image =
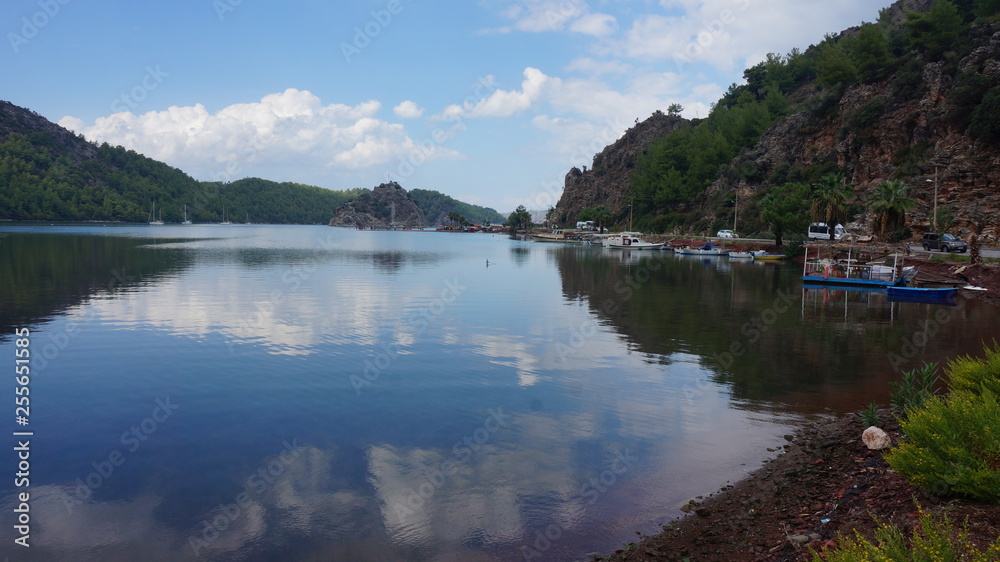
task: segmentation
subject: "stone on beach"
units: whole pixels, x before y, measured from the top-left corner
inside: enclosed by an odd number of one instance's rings
[[[881,450],[887,448],[891,443],[891,438],[885,431],[875,426],[871,426],[864,431],[862,435],[862,439],[866,446],[871,450]]]

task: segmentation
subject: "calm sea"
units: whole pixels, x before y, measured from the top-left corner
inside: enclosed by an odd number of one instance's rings
[[[976,353],[1000,331],[997,309],[959,297],[954,306],[888,302],[881,292],[802,290],[798,266],[513,241],[499,235],[361,231],[303,226],[141,226],[0,227],[0,363],[9,377],[0,392],[7,438],[0,460],[1,555],[20,560],[576,560],[591,552],[608,552],[680,514],[682,503],[745,475],[785,441],[781,437],[805,421],[887,400],[887,384],[905,370],[962,353]],[[29,411],[16,411],[16,353],[27,343],[30,354]],[[23,530],[29,533],[30,549],[13,543]]]

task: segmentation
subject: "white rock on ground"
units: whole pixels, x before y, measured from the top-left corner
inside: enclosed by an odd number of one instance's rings
[[[881,450],[887,448],[891,443],[891,438],[885,431],[875,426],[871,426],[864,431],[862,435],[862,439],[866,446],[871,450]]]

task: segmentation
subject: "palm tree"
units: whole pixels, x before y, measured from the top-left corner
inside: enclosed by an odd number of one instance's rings
[[[611,219],[611,212],[609,208],[603,204],[593,209],[592,218],[596,224],[598,232],[603,232],[602,228],[609,223]]]
[[[874,229],[879,235],[888,241],[896,237],[905,223],[906,212],[912,210],[918,201],[909,195],[910,187],[903,184],[902,180],[888,180],[878,185],[868,201],[869,207],[875,216]]]
[[[847,203],[853,196],[853,185],[849,185],[841,174],[831,173],[822,177],[819,182],[813,185],[812,202],[810,210],[813,220],[827,223],[829,230],[829,236],[831,241],[835,239],[835,226],[839,223],[846,222],[848,207]]]

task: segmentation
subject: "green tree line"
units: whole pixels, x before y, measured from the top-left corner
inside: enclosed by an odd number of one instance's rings
[[[294,183],[279,183],[253,177],[232,182],[200,182],[175,168],[120,147],[90,145],[93,154],[83,154],[60,143],[56,137],[44,131],[11,134],[0,144],[0,219],[17,220],[145,222],[154,203],[165,222],[181,222],[186,205],[188,218],[195,222],[220,222],[224,211],[235,222],[249,221],[268,223],[325,224],[338,206],[354,197],[363,190],[336,191]]]
[[[185,216],[194,222],[221,222],[224,214],[230,221],[278,224],[327,224],[337,208],[369,190],[361,188],[336,191],[292,182],[277,182],[256,178],[247,178],[230,182],[199,182],[178,169],[119,146],[92,143],[50,122],[31,111],[0,100],[0,220],[146,222],[155,203],[158,216],[166,222],[181,222]],[[500,223],[505,219],[494,210],[461,202],[439,192],[419,189],[409,193],[430,220],[456,212],[476,223]]]
[[[458,200],[437,191],[421,189],[412,189],[408,193],[411,198],[423,211],[428,221],[435,221],[439,223],[448,218],[454,213],[464,218],[471,223],[478,224],[501,224],[506,219],[494,209],[466,203]]]

